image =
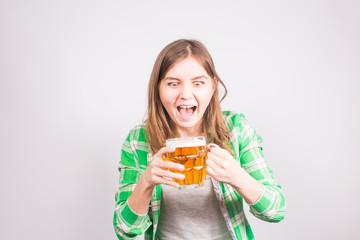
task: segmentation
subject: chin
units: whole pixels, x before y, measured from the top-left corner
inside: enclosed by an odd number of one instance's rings
[[[183,128],[192,129],[197,127],[200,126],[198,120],[197,122],[192,122],[185,123],[183,122],[175,124],[180,128]]]

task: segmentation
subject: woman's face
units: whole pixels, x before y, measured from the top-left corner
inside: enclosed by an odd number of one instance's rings
[[[204,113],[211,99],[215,89],[215,87],[211,78],[194,57],[187,57],[174,65],[160,82],[159,91],[161,101],[167,112],[176,125],[180,137],[193,136],[202,134],[201,129],[201,124]]]

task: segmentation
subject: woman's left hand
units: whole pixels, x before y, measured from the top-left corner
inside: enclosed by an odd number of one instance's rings
[[[264,188],[262,184],[248,174],[233,157],[227,150],[223,149],[218,146],[214,144],[208,144],[208,158],[206,162],[207,166],[206,170],[208,174],[216,180],[220,182],[226,183],[232,186],[244,199],[248,204],[252,204],[256,202],[260,197],[262,193]]]
[[[244,171],[240,165],[228,151],[214,144],[208,144],[208,151],[207,156],[208,158],[206,162],[207,166],[206,170],[208,174],[216,180],[220,182],[226,183],[231,185],[234,187],[240,183],[241,183],[241,177]]]

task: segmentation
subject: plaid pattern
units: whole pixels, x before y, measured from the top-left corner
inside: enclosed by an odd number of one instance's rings
[[[152,159],[145,137],[145,131],[142,125],[131,130],[123,145],[121,152],[121,159],[119,165],[120,178],[119,179],[119,189],[115,196],[116,203],[113,222],[116,234],[119,239],[134,239],[139,235],[145,233],[145,239],[155,239],[160,212],[161,192],[161,185],[156,186],[153,192],[148,213],[144,215],[139,215],[132,211],[127,201],[140,177],[145,170]],[[264,189],[260,197],[256,203],[250,205],[250,212],[258,218],[270,222],[279,222],[284,218],[286,205],[284,197],[281,190],[281,186],[275,181],[272,175],[272,171],[265,161],[260,144],[262,139],[250,125],[242,114],[227,111],[222,113],[230,133],[230,145],[234,153],[234,157],[249,174],[263,184]],[[220,207],[230,232],[234,239],[254,239],[253,233],[247,220],[243,208],[243,198],[230,185],[221,183],[212,179],[214,187],[215,193],[219,201]]]

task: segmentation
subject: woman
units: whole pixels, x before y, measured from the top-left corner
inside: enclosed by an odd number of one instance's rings
[[[246,120],[244,115],[226,111],[221,113],[218,92],[218,83],[224,87],[226,96],[226,87],[217,74],[211,57],[204,45],[197,41],[181,39],[169,44],[160,53],[154,65],[149,82],[148,95],[148,117],[144,124],[131,130],[123,146],[119,165],[120,177],[120,186],[116,196],[116,205],[114,217],[114,228],[119,239],[134,239],[138,235],[145,233],[145,239],[254,239],[253,234],[243,211],[243,198],[248,205],[253,215],[265,221],[278,222],[284,218],[285,210],[285,200],[279,184],[274,181],[271,171],[265,162],[260,144],[262,140]],[[177,191],[178,184],[168,178],[183,179],[184,175],[163,169],[172,169],[180,171],[184,169],[182,165],[161,159],[165,154],[176,150],[170,147],[164,147],[166,139],[177,137],[188,137],[191,136],[205,136],[209,144],[206,170],[208,177],[203,188]]]

